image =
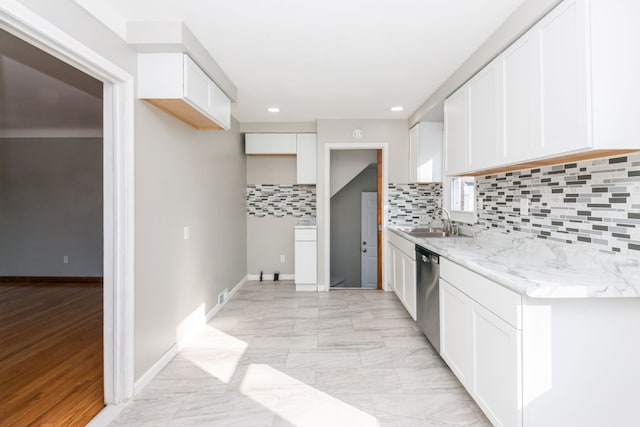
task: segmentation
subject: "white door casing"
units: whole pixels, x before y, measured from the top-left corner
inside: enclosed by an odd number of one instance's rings
[[[104,83],[103,112],[103,135],[104,247],[104,389],[105,403],[109,405],[124,403],[131,399],[134,391],[133,324],[134,280],[134,164],[133,107],[134,101],[133,76],[16,1],[12,0],[0,0],[0,28],[60,59]]]
[[[385,142],[325,142],[318,139],[318,150],[323,176],[319,183],[317,197],[322,203],[318,208],[318,235],[319,239],[318,262],[318,271],[323,275],[319,278],[318,291],[330,291],[330,286],[330,205],[330,154],[332,150],[352,150],[373,149],[382,151],[382,233],[381,242],[387,241],[387,235],[388,185],[389,143]],[[386,277],[388,265],[387,251],[383,251],[382,268],[382,277]],[[391,291],[388,285],[383,279],[383,290]]]
[[[361,277],[361,288],[377,288],[377,196],[377,192],[361,192]]]

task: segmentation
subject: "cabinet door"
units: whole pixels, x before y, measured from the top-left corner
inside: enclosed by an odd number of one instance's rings
[[[521,400],[522,391],[521,374],[521,332],[516,329],[477,303],[472,302],[473,354],[473,389],[472,394],[494,425],[499,426],[522,426]]]
[[[468,143],[468,86],[465,85],[451,96],[445,100],[445,156],[445,175],[455,175],[467,171]]]
[[[231,125],[230,107],[230,99],[212,82],[210,82],[211,100],[211,104],[210,113],[215,120],[226,129],[230,129]]]
[[[404,277],[404,304],[413,320],[416,320],[416,279],[416,261],[410,258],[410,257],[403,253]]]
[[[211,98],[210,87],[211,81],[208,77],[191,58],[185,55],[184,58],[184,98],[193,105],[210,114],[211,114]]]
[[[297,139],[296,134],[253,134],[247,133],[245,136],[245,154],[262,155],[295,155],[297,148]]]
[[[297,184],[316,184],[317,179],[316,174],[316,159],[317,155],[316,148],[316,134],[297,134]]]
[[[403,253],[395,247],[393,247],[393,256],[394,286],[394,290],[400,301],[404,301],[404,276]]]
[[[409,132],[409,183],[417,183],[419,178],[418,177],[417,169],[418,161],[418,148],[420,141],[420,122],[411,128]]]
[[[440,283],[440,320],[441,342],[441,355],[464,386],[471,391],[472,383],[472,322],[471,318],[472,308],[472,300],[467,296],[455,288],[445,280],[441,278]]]
[[[442,182],[442,156],[443,124],[440,122],[421,122],[420,125],[419,139],[417,147],[417,182],[423,183]]]
[[[394,252],[394,247],[389,243],[387,243],[387,256],[388,264],[387,273],[388,279],[387,277],[389,289],[393,290],[395,293],[395,280],[394,282],[395,275]]]
[[[588,133],[588,83],[587,79],[588,59],[586,6],[583,0],[570,0],[562,3],[541,20],[534,28],[540,44],[540,73],[541,79],[542,155],[554,155],[586,148],[591,145]]]
[[[541,99],[540,93],[539,46],[539,39],[528,32],[506,50],[500,57],[502,89],[502,141],[501,164],[507,164],[531,159],[541,156],[540,134],[541,130],[540,105]]]
[[[295,284],[317,284],[316,251],[316,241],[295,241],[295,255],[294,266]]]
[[[498,166],[500,162],[500,152],[501,140],[500,123],[501,119],[500,114],[501,107],[500,70],[496,59],[479,72],[468,84],[469,109],[468,130],[468,171],[476,171]]]

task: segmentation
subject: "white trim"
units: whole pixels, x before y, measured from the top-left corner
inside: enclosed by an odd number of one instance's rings
[[[205,318],[205,322],[208,323],[231,298],[233,298],[238,291],[246,284],[248,280],[248,276],[245,276],[239,283],[234,286],[232,290],[228,293],[227,298],[223,304],[217,304],[206,314]]]
[[[133,328],[134,272],[134,211],[133,106],[134,102],[133,85],[133,76],[33,12],[15,0],[0,0],[0,27],[18,37],[99,80],[104,83],[104,253],[104,384],[105,404],[116,404],[128,401],[133,396],[134,386]]]
[[[314,292],[318,291],[318,285],[316,284],[297,284],[295,285],[296,291],[310,292]]]
[[[166,352],[135,382],[135,393],[136,395],[142,391],[146,386],[178,353],[178,346],[179,345],[175,344]]]
[[[200,307],[180,324],[185,323],[185,328],[182,332],[177,332],[177,342],[135,382],[135,394],[140,393],[147,384],[177,355],[179,351],[187,345],[190,339],[214,317],[219,311],[247,282],[246,275],[239,283],[235,285],[229,293],[226,301],[222,304],[217,304],[204,316],[199,315]]]
[[[103,138],[103,133],[102,129],[70,129],[48,128],[40,128],[38,129],[6,129],[0,130],[0,138],[13,138],[17,139],[26,138],[42,139],[61,138]]]
[[[384,245],[387,240],[388,202],[388,176],[389,154],[389,144],[385,142],[348,142],[342,143],[334,142],[324,144],[324,217],[323,224],[319,224],[319,228],[322,228],[324,239],[323,270],[324,268],[324,284],[318,283],[318,291],[328,291],[331,289],[330,284],[330,176],[330,154],[331,150],[354,150],[369,149],[382,150],[382,211],[383,215],[382,224],[382,233],[381,244],[383,245],[382,256],[382,289],[385,291],[390,291],[386,278],[387,276],[388,255]]]
[[[102,409],[85,427],[107,427],[111,422],[115,420],[120,413],[125,409],[127,405],[108,405]]]
[[[293,274],[279,274],[279,281],[290,281],[295,280],[295,275]],[[248,280],[255,281],[259,281],[261,275],[257,274],[250,274],[247,276]],[[274,275],[272,274],[263,274],[263,281],[273,281]]]

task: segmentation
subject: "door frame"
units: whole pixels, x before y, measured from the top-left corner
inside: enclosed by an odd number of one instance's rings
[[[124,404],[134,396],[134,349],[133,332],[134,310],[134,98],[133,76],[19,3],[14,0],[0,0],[0,28],[31,44],[103,82],[103,271],[104,283],[103,288],[104,398],[107,405]]]
[[[323,230],[324,244],[322,257],[324,262],[323,267],[324,283],[318,283],[318,290],[330,291],[330,251],[331,197],[329,189],[330,187],[330,154],[332,150],[377,150],[381,155],[381,159],[382,167],[377,169],[382,169],[382,191],[378,196],[383,198],[379,208],[382,212],[382,225],[381,238],[379,244],[379,249],[386,242],[387,236],[388,186],[389,143],[383,142],[326,142],[324,146],[324,209]],[[387,276],[387,251],[382,250],[381,265],[382,273],[381,277],[382,281],[382,290],[386,291],[390,291],[386,278]],[[380,289],[380,282],[377,288]]]

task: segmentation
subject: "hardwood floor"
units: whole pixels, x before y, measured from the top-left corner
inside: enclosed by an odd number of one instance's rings
[[[83,426],[103,408],[103,326],[102,284],[75,282],[48,282],[0,281],[0,426]]]

